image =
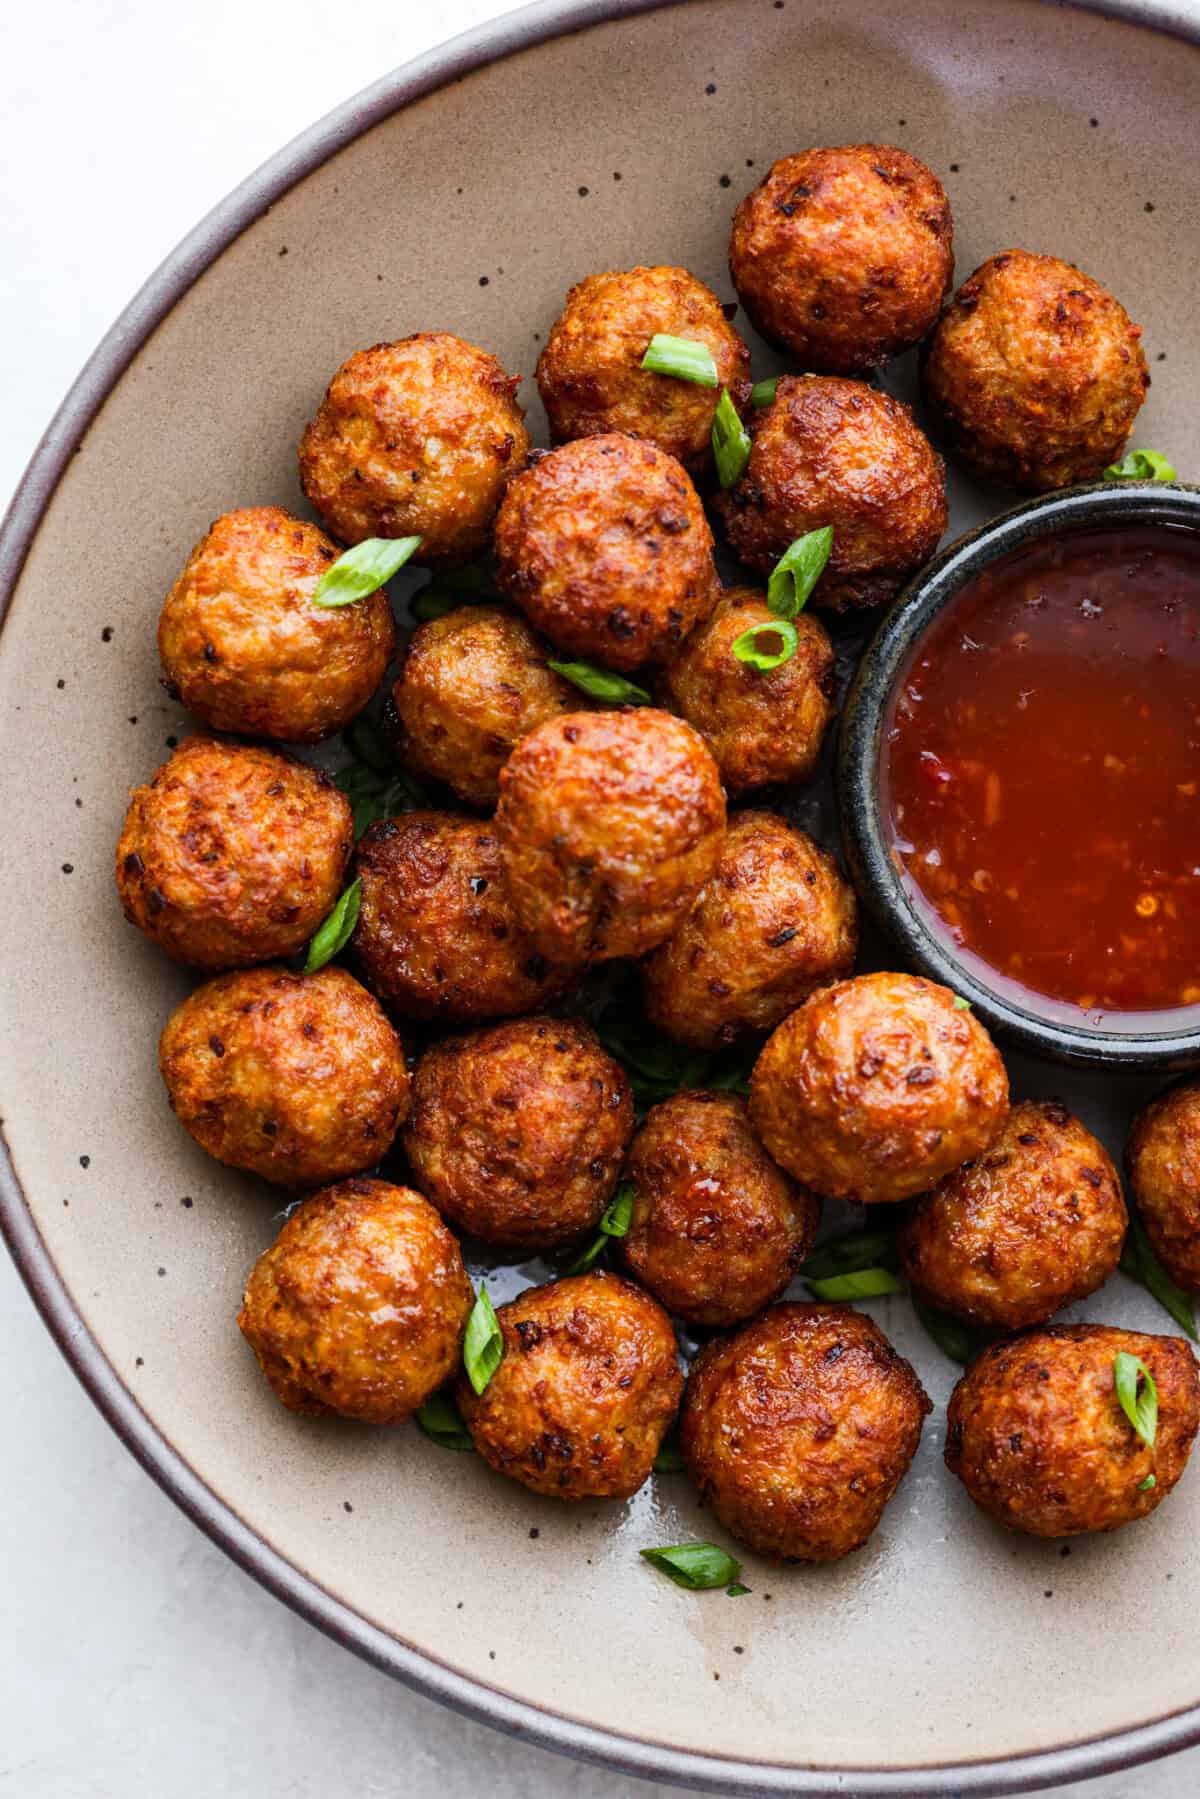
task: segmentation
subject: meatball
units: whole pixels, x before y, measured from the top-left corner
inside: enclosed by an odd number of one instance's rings
[[[743,199],[734,215],[729,256],[733,283],[756,330],[812,370],[844,374],[863,373],[916,344],[932,328],[953,277],[953,224],[947,195],[932,170],[900,148],[877,143],[812,149],[777,160],[758,187]]]
[[[1116,1529],[1153,1511],[1181,1477],[1200,1422],[1200,1378],[1192,1351],[1183,1339],[1138,1333],[1093,1323],[1036,1329],[986,1348],[958,1382],[948,1406],[945,1462],[983,1512],[1009,1528],[1049,1538]],[[1114,1388],[1114,1359],[1119,1352],[1134,1355],[1148,1368],[1158,1390],[1158,1421],[1154,1448],[1147,1447],[1126,1416]]]
[[[231,968],[289,956],[302,948],[336,901],[354,842],[350,804],[323,773],[267,748],[196,736],[187,740],[145,785],[134,790],[116,851],[116,882],[126,917],[176,960],[211,969]]]
[[[412,1168],[423,1190],[454,1227],[489,1242],[524,1250],[552,1248],[594,1227],[613,1194],[634,1121],[632,1096],[626,1075],[582,1021],[541,1016],[506,1022],[434,1045],[420,1061],[413,1080],[413,1106],[402,1140]]]
[[[946,988],[919,977],[883,972],[863,975],[819,991],[776,1028],[755,1065],[751,1085],[751,1117],[770,1154],[795,1177],[825,1196],[865,1203],[900,1201],[924,1191],[966,1160],[978,1156],[996,1136],[1008,1111],[1008,1082],[1004,1066],[986,1031]]]
[[[160,1040],[160,1067],[173,1111],[196,1142],[218,1160],[284,1186],[316,1187],[363,1171],[385,1155],[409,1107],[409,1081],[401,1043],[374,999],[345,970],[331,965],[311,975],[296,975],[277,965],[220,975],[199,987],[171,1014]]]
[[[158,625],[158,647],[166,685],[185,707],[212,729],[299,743],[315,743],[341,730],[369,702],[393,655],[395,632],[389,603],[382,589],[351,605],[331,607],[312,604],[316,583],[340,552],[321,530],[275,506],[235,510],[218,519],[193,551],[164,603]]]
[[[406,1018],[454,1022],[532,1011],[569,984],[580,964],[549,959],[519,922],[505,888],[499,840],[492,824],[434,811],[418,811],[371,826],[358,843],[356,867],[362,883],[359,915],[351,947],[366,983],[395,1014]]]
[[[1159,1260],[1175,1283],[1189,1292],[1200,1291],[1200,1082],[1193,1080],[1180,1085],[1153,1101],[1135,1119],[1127,1150],[1130,1183],[1146,1233]]]
[[[725,805],[718,770],[701,738],[686,724],[663,713],[648,709],[570,714],[541,726],[521,742],[502,771],[495,823],[514,910],[544,956],[577,963],[644,954],[675,930],[716,865],[725,828]]]
[[[861,382],[812,376],[780,378],[773,401],[751,420],[752,450],[743,477],[715,501],[733,551],[759,574],[768,574],[795,539],[823,526],[833,528],[832,552],[811,596],[812,605],[839,612],[889,603],[934,551],[948,523],[943,463],[916,425],[906,404]]]
[[[718,589],[711,534],[699,496],[682,466],[662,449],[618,433],[578,439],[540,457],[514,481],[500,509],[495,534],[498,585],[550,640],[573,654],[626,671],[666,659],[715,602]]]
[[[983,479],[1037,493],[1096,478],[1121,451],[1151,383],[1140,331],[1111,293],[1076,268],[1056,258],[1013,249],[989,259],[959,288],[928,344],[922,367],[923,394],[932,418],[947,447]]]
[[[418,333],[398,342],[380,344],[351,356],[335,373],[316,416],[305,429],[299,452],[300,476],[306,496],[338,538],[349,545],[369,537],[421,537],[414,561],[434,566],[451,566],[471,559],[487,546],[494,517],[509,481],[524,462],[530,444],[523,411],[514,398],[521,377],[508,375],[493,355],[449,333]]]
[[[643,964],[645,1004],[653,1024],[672,1038],[702,1050],[733,1043],[747,1031],[769,1031],[815,991],[851,973],[858,941],[857,899],[830,856],[804,834],[769,812],[747,811],[732,817],[715,871],[676,930]]]
[[[290,1215],[273,1244],[260,1256],[249,1277],[238,1323],[281,1403],[291,1411],[316,1415],[338,1414],[373,1424],[396,1424],[411,1415],[455,1370],[474,1296],[457,1243],[429,1203],[414,1191],[379,1180],[353,1179],[312,1195]]]
[[[1044,1322],[1055,1312],[1097,1290],[1117,1267],[1128,1220],[1117,1173],[1100,1143],[1059,1102],[1026,1102],[1016,1104],[984,1153],[948,1175],[917,1204],[898,1236],[904,1269],[914,1290],[932,1305],[977,1325],[1013,1331]]]
[[[477,1450],[491,1467],[543,1495],[568,1500],[630,1497],[646,1480],[679,1403],[682,1382],[670,1320],[654,1300],[627,1281],[606,1272],[593,1272],[527,1290],[497,1311],[504,1342],[503,1359],[482,1396],[476,1395],[464,1374],[458,1382],[458,1403]]]
[[[727,389],[740,413],[750,398],[750,353],[713,292],[684,268],[660,266],[594,274],[572,288],[538,361],[537,380],[554,442],[618,432],[653,442],[699,478],[712,470],[711,432],[720,389]],[[714,389],[644,370],[640,364],[654,335],[663,334],[703,344],[712,354],[720,384]]]
[[[749,588],[728,589],[708,618],[689,635],[676,658],[665,669],[659,689],[664,703],[685,718],[704,738],[716,760],[727,791],[733,796],[767,784],[802,782],[813,773],[834,711],[835,653],[825,628],[813,614],[803,611],[793,622],[799,640],[794,656],[772,670],[758,670],[738,660],[732,651],[735,641],[754,626],[779,624],[761,593]],[[773,650],[770,638],[758,637],[759,649]]]
[[[419,772],[448,783],[465,803],[483,808],[495,807],[500,769],[519,740],[544,721],[579,705],[579,692],[547,666],[545,647],[521,618],[498,608],[465,606],[421,625],[411,640],[400,676],[392,688],[389,721],[400,757]]]
[[[914,1371],[871,1320],[847,1306],[792,1303],[773,1306],[733,1335],[715,1340],[694,1361],[681,1410],[681,1448],[689,1472],[722,1526],[755,1551],[773,1559],[823,1563],[839,1559],[866,1543],[915,1454],[930,1403]]]
[[[751,1127],[745,1102],[735,1094],[687,1090],[651,1108],[631,1147],[625,1175],[635,1190],[630,1228],[620,1247],[630,1272],[673,1313],[701,1327],[726,1327],[748,1317],[779,1296],[809,1252],[820,1220],[820,1201],[793,1182],[770,1160]]]

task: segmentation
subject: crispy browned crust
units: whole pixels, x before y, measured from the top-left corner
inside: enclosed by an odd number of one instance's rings
[[[734,1335],[715,1340],[693,1362],[681,1412],[681,1445],[690,1475],[722,1526],[759,1554],[784,1561],[825,1562],[839,1559],[866,1543],[915,1454],[930,1403],[915,1372],[870,1319],[843,1305],[781,1304],[768,1309]]]
[[[414,560],[427,565],[451,565],[468,560],[486,547],[495,514],[509,481],[524,463],[530,443],[523,413],[514,396],[521,377],[509,375],[491,354],[450,333],[421,333],[355,353],[336,371],[317,413],[304,432],[299,451],[300,478],[307,497],[339,540],[350,545],[370,536],[423,538]]]
[[[646,1480],[678,1405],[682,1384],[671,1321],[651,1297],[618,1276],[599,1271],[530,1289],[497,1310],[504,1340],[504,1358],[483,1395],[477,1397],[464,1374],[458,1380],[457,1399],[476,1448],[491,1467],[545,1496],[568,1500],[630,1497]]]
[[[1095,1324],[1041,1328],[986,1348],[959,1381],[949,1403],[945,1461],[983,1511],[1008,1528],[1050,1538],[1117,1529],[1154,1511],[1182,1476],[1200,1420],[1200,1377],[1192,1351],[1184,1339],[1138,1333]],[[1113,1363],[1119,1351],[1135,1355],[1148,1367],[1159,1392],[1156,1444],[1148,1449],[1127,1419],[1115,1393]]]
[[[1151,1102],[1134,1121],[1127,1149],[1127,1163],[1132,1191],[1152,1246],[1172,1279],[1187,1291],[1200,1291],[1200,1082],[1193,1080],[1180,1084]]]

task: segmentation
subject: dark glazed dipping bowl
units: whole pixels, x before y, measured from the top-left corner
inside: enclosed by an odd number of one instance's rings
[[[944,549],[903,593],[869,645],[848,694],[840,728],[836,780],[844,852],[855,885],[874,918],[906,963],[960,993],[997,1034],[1036,1054],[1082,1066],[1165,1071],[1200,1065],[1200,1006],[1137,1014],[1114,1015],[1112,1024],[1089,1024],[1074,1006],[1028,993],[955,945],[908,874],[893,859],[889,843],[881,769],[884,733],[893,692],[924,632],[938,614],[983,569],[1031,541],[1078,530],[1139,524],[1167,524],[1200,531],[1200,487],[1130,481],[1085,486],[1038,498],[988,522]]]

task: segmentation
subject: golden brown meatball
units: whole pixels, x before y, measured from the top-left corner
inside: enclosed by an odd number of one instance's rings
[[[504,1358],[482,1396],[477,1396],[464,1375],[458,1383],[458,1405],[478,1451],[492,1468],[545,1496],[568,1500],[630,1497],[645,1482],[678,1405],[682,1383],[670,1321],[655,1301],[621,1277],[599,1271],[530,1289],[497,1310],[504,1341]]]
[[[922,370],[923,396],[946,446],[982,478],[1020,489],[1044,491],[1095,478],[1120,454],[1151,383],[1140,331],[1111,293],[1076,268],[1056,258],[1013,249],[988,259],[958,290],[928,344]]]
[[[530,444],[523,411],[514,398],[521,377],[508,375],[493,355],[449,333],[418,333],[397,342],[380,344],[352,355],[335,373],[316,416],[306,428],[299,450],[300,476],[305,494],[338,539],[351,545],[371,536],[394,538],[417,535],[422,539],[413,561],[446,567],[469,560],[487,545],[493,520],[509,481],[524,462]]]
[[[930,1403],[914,1371],[871,1320],[846,1306],[790,1303],[773,1306],[733,1335],[715,1340],[693,1362],[681,1412],[681,1446],[688,1471],[722,1526],[756,1552],[775,1559],[822,1563],[839,1559],[866,1543],[915,1454]]]
[[[750,352],[730,322],[718,297],[687,270],[670,265],[595,274],[573,287],[538,360],[537,380],[554,442],[617,432],[652,441],[699,478],[712,469],[711,432],[720,388],[727,389],[740,413],[750,398]],[[703,344],[712,354],[719,382],[717,389],[644,370],[641,365],[651,339],[659,333]]]
[[[717,589],[712,536],[698,495],[682,465],[655,445],[616,433],[575,440],[538,458],[514,481],[499,512],[495,534],[498,585],[550,640],[573,654],[625,671],[666,659],[715,602]]]
[[[653,1024],[672,1038],[696,1048],[709,1049],[734,1042],[747,1031],[769,1031],[816,990],[850,974],[858,942],[857,899],[832,858],[803,833],[768,811],[745,811],[732,817],[715,871],[674,933],[643,964],[645,1004]]]
[[[1053,1313],[1097,1290],[1117,1267],[1128,1219],[1116,1170],[1100,1143],[1060,1103],[1025,1101],[1014,1106],[991,1144],[977,1157],[943,1178],[933,1191],[920,1199],[898,1235],[904,1270],[917,1293],[935,1307],[979,1325],[1013,1331],[1046,1321]]]
[[[1200,1422],[1200,1378],[1192,1351],[1183,1339],[1137,1333],[1093,1323],[1035,1329],[987,1348],[958,1382],[948,1407],[945,1461],[983,1512],[1009,1528],[1049,1538],[1116,1529],[1153,1511],[1181,1477]],[[1149,1369],[1158,1391],[1158,1424],[1154,1448],[1148,1448],[1129,1421],[1116,1395],[1113,1363],[1118,1352],[1134,1355]]]
[[[744,1099],[726,1092],[686,1091],[651,1108],[631,1147],[625,1175],[635,1190],[630,1228],[620,1245],[628,1269],[672,1313],[701,1326],[726,1327],[748,1317],[779,1296],[809,1252],[820,1220],[820,1200],[793,1182],[770,1160],[751,1127]]]
[[[1177,1086],[1150,1103],[1134,1121],[1127,1151],[1129,1178],[1142,1222],[1158,1259],[1176,1284],[1188,1291],[1200,1291],[1200,1082],[1193,1080]]]
[[[362,881],[360,910],[351,946],[366,984],[398,1016],[447,1022],[486,1018],[531,1011],[567,985],[581,964],[549,959],[520,924],[505,887],[499,839],[492,824],[435,811],[418,811],[371,826],[357,845],[356,870]]]
[[[768,574],[794,540],[819,527],[833,528],[830,560],[812,592],[810,604],[836,612],[886,604],[933,553],[948,522],[943,465],[904,403],[861,382],[811,376],[780,378],[774,400],[751,419],[752,450],[744,476],[715,501],[733,551],[759,574]]]
[[[429,1203],[413,1190],[377,1180],[353,1179],[314,1194],[292,1213],[273,1244],[260,1256],[249,1276],[238,1324],[281,1403],[290,1410],[313,1415],[338,1414],[373,1424],[396,1424],[411,1415],[456,1369],[474,1295],[456,1242]]]
[[[197,1143],[216,1159],[282,1185],[313,1188],[372,1167],[386,1153],[409,1107],[409,1079],[400,1042],[375,1000],[345,970],[330,965],[311,975],[295,975],[280,966],[268,966],[218,976],[199,987],[171,1014],[160,1040],[160,1067],[173,1111]]]
[[[333,608],[312,604],[317,581],[340,553],[321,530],[275,506],[235,510],[218,519],[193,551],[164,603],[158,625],[158,648],[167,686],[189,710],[212,729],[299,743],[315,743],[341,729],[367,705],[383,676],[394,649],[394,623],[385,591],[380,590],[352,604]]]
[[[593,1228],[613,1194],[635,1118],[627,1076],[582,1021],[539,1016],[511,1021],[443,1041],[426,1052],[414,1075],[413,1104],[403,1142],[416,1178],[441,1213],[458,1229],[490,1242],[527,1250],[554,1247]]]
[[[919,977],[873,972],[821,990],[779,1025],[756,1062],[751,1083],[751,1117],[770,1154],[798,1179],[825,1196],[866,1203],[899,1201],[923,1191],[990,1145],[1008,1112],[1008,1082],[1004,1066],[986,1031],[946,988]]]
[[[812,370],[848,374],[864,372],[917,343],[931,328],[953,279],[953,224],[947,195],[932,170],[903,150],[883,143],[809,149],[776,161],[760,185],[743,199],[734,216],[729,255],[733,283],[756,329]]]
[[[795,655],[774,669],[760,671],[736,659],[732,644],[754,626],[777,623],[762,594],[748,587],[727,590],[709,617],[695,628],[663,674],[660,691],[665,704],[685,718],[704,738],[717,762],[725,788],[733,796],[767,784],[801,782],[813,773],[834,711],[835,653],[825,628],[813,614],[803,611],[793,622],[799,640]],[[762,651],[774,651],[773,641],[764,637],[755,640]]]
[[[496,804],[500,769],[521,737],[549,718],[579,707],[580,692],[547,667],[547,650],[522,619],[500,608],[466,606],[421,625],[411,640],[400,676],[393,686],[389,714],[400,758],[420,772],[448,783],[467,804],[490,808]]]
[[[716,864],[725,828],[725,804],[717,768],[699,736],[686,724],[663,713],[648,709],[569,714],[542,726],[522,740],[503,769],[495,823],[514,911],[544,955],[577,963],[641,955],[665,939],[685,915]]]
[[[292,955],[304,946],[338,898],[354,839],[350,805],[324,773],[262,746],[235,744],[199,735],[186,740],[147,784],[134,790],[116,851],[117,885],[126,917],[176,960],[211,969],[238,967]]]

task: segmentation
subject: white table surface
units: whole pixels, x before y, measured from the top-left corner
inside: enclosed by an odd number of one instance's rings
[[[220,1799],[401,1795],[408,1799],[522,1799],[550,1793],[602,1799],[668,1791],[574,1764],[457,1718],[358,1662],[269,1597],[204,1539],[144,1475],[90,1405],[48,1338],[8,1260],[0,1253],[0,1439],[5,1446],[0,1494],[0,1799]],[[332,106],[395,65],[503,9],[488,0],[96,0],[59,0],[55,6],[19,5],[6,12],[0,191],[0,340],[5,345],[0,497],[11,491],[52,409],[111,319],[182,234],[252,168]],[[1060,1791],[1060,1799],[1191,1799],[1200,1787],[1200,1750],[1131,1773]]]

